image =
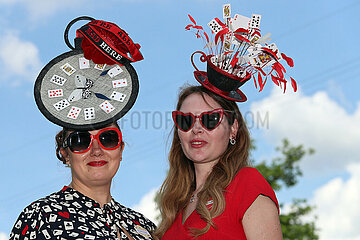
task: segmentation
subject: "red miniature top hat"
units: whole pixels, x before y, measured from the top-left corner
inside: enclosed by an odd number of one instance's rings
[[[232,18],[230,4],[224,4],[223,9],[224,23],[216,17],[207,24],[215,36],[214,39],[210,39],[202,27],[196,24],[196,21],[189,15],[192,24],[186,25],[185,30],[194,30],[195,35],[203,40],[208,54],[198,51],[192,54],[191,61],[195,69],[194,76],[203,86],[217,94],[227,99],[239,102],[245,102],[247,99],[245,95],[239,88],[246,82],[252,78],[254,79],[255,87],[262,91],[268,77],[278,86],[286,90],[286,71],[279,61],[284,59],[290,67],[294,66],[292,59],[280,52],[275,43],[268,44],[270,33],[261,36],[260,27],[261,15],[253,14],[250,18],[236,14]],[[200,71],[194,64],[193,57],[195,53],[201,53],[200,61],[207,63],[207,71]],[[296,93],[297,85],[293,78],[289,77],[293,88]]]
[[[202,52],[198,51],[192,54],[191,59],[193,65],[197,71],[194,71],[194,75],[197,81],[203,85],[203,86],[217,94],[227,99],[239,102],[243,102],[247,100],[247,98],[243,92],[238,88],[240,87],[251,78],[251,74],[246,74],[243,78],[233,74],[231,74],[215,66],[211,61],[211,55],[207,56]],[[193,57],[195,53],[201,53],[200,61],[207,62],[207,71],[199,71],[195,65],[193,61]]]

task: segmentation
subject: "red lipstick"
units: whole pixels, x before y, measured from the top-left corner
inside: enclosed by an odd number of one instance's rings
[[[191,147],[194,148],[200,148],[204,147],[207,143],[206,141],[198,139],[194,139],[190,141]]]
[[[105,161],[91,161],[93,162],[89,162],[87,165],[94,167],[100,167],[105,165],[106,164],[108,163]]]

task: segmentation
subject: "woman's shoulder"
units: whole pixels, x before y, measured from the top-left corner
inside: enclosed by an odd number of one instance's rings
[[[233,180],[234,183],[241,182],[247,182],[249,183],[255,181],[266,181],[265,179],[257,169],[252,167],[242,167],[235,176]]]
[[[249,206],[254,202],[259,195],[263,195],[269,197],[276,205],[278,207],[277,199],[275,193],[265,178],[261,174],[257,169],[250,167],[244,167],[239,171],[227,189],[228,192],[232,194],[233,204],[240,205],[242,209],[243,214]]]
[[[42,209],[46,211],[46,207],[44,206],[48,206],[52,204],[55,204],[60,201],[64,198],[64,194],[63,188],[62,190],[50,194],[35,201],[34,201],[31,203],[26,207],[25,206],[24,212],[25,210],[34,209],[40,210]]]
[[[257,192],[264,193],[273,192],[273,191],[270,185],[267,181],[257,169],[252,167],[243,167],[243,168],[239,170],[230,184],[228,188],[229,189],[242,189],[243,191],[250,192]]]
[[[114,202],[118,209],[121,213],[123,216],[124,214],[126,215],[128,219],[132,219],[135,220],[135,223],[145,228],[150,231],[154,231],[156,227],[156,225],[143,214],[137,211],[123,205],[114,200]]]

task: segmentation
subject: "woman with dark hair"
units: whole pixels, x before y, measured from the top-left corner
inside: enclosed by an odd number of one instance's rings
[[[138,92],[138,77],[129,60],[141,60],[142,56],[138,50],[139,45],[133,44],[130,38],[124,43],[117,34],[123,31],[115,24],[93,19],[89,17],[80,17],[70,22],[65,32],[65,37],[72,24],[79,20],[91,20],[91,22],[78,29],[75,41],[75,49],[68,45],[73,51],[62,54],[48,63],[40,73],[35,83],[35,99],[39,109],[47,119],[64,128],[56,136],[56,156],[71,169],[71,183],[59,191],[37,200],[25,208],[16,221],[9,239],[152,239],[151,232],[155,229],[155,225],[141,214],[122,205],[113,199],[110,192],[112,180],[119,168],[124,148],[123,136],[116,121],[129,111],[136,99]],[[110,54],[93,45],[106,40],[107,49],[113,49]],[[130,46],[129,53],[123,51]],[[95,44],[91,39],[96,39]]]
[[[164,239],[191,239],[196,236],[200,239],[281,239],[282,237],[278,214],[278,203],[275,195],[270,186],[256,169],[248,167],[248,158],[250,139],[248,130],[236,103],[220,96],[202,86],[194,86],[183,89],[180,94],[176,109],[173,113],[175,128],[172,145],[169,155],[169,172],[160,190],[160,208],[162,216],[162,221],[156,231],[157,237]]]
[[[34,202],[23,210],[15,224],[9,239],[58,239],[62,238],[67,239],[73,238],[84,239],[96,239],[100,237],[106,239],[151,239],[150,233],[155,229],[155,225],[141,214],[121,205],[112,198],[110,191],[112,180],[119,168],[125,144],[122,140],[122,134],[116,122],[108,126],[97,130],[87,131],[77,131],[64,129],[56,135],[56,156],[71,169],[72,182],[59,191]]]

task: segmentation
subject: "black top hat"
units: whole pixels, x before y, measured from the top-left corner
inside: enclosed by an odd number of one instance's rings
[[[201,83],[203,86],[217,94],[227,99],[239,102],[243,102],[247,100],[247,98],[243,92],[239,89],[243,84],[249,80],[251,76],[249,74],[245,74],[245,77],[240,77],[236,75],[226,72],[218,67],[215,66],[211,61],[212,55],[207,56],[202,52],[198,51],[192,54],[191,59],[193,65],[198,71],[194,71],[194,75],[197,81]],[[198,70],[193,61],[193,57],[195,53],[200,53],[203,55],[200,57],[200,61],[207,62],[207,72],[201,71]]]
[[[83,130],[99,129],[116,121],[128,112],[135,102],[139,88],[138,77],[135,70],[130,63],[144,59],[139,50],[140,44],[134,44],[126,32],[113,23],[98,20],[84,16],[72,20],[68,25],[64,33],[65,41],[71,51],[61,54],[49,62],[41,71],[35,82],[34,92],[36,103],[39,109],[48,120],[65,128]],[[71,26],[79,20],[90,20],[90,22],[78,29],[75,40],[75,48],[70,44],[68,38],[68,32]]]

